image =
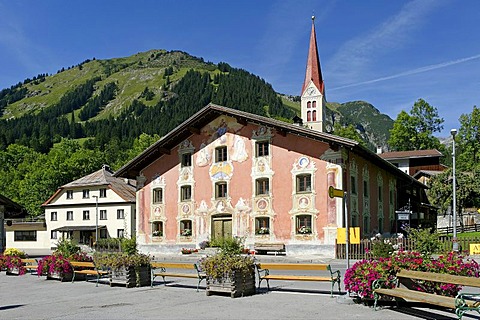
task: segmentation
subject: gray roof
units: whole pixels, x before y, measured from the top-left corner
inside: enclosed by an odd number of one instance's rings
[[[49,204],[59,193],[63,189],[84,188],[98,186],[104,186],[111,189],[123,199],[128,202],[136,202],[136,181],[131,179],[121,178],[113,176],[113,173],[108,166],[104,165],[102,169],[73,181],[60,187],[55,194],[46,201],[43,205]]]

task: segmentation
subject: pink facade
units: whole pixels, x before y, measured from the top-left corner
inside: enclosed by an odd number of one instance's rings
[[[341,227],[343,222],[343,205],[341,199],[328,197],[329,186],[342,189],[343,175],[350,176],[350,170],[358,183],[355,189],[359,191],[350,200],[353,212],[352,221],[358,225],[364,222],[363,217],[368,209],[368,230],[378,229],[378,209],[382,210],[383,222],[388,226],[389,206],[379,207],[376,203],[378,181],[391,181],[383,171],[362,158],[351,156],[350,165],[345,169],[329,160],[322,160],[327,153],[332,151],[328,143],[288,133],[260,124],[238,122],[236,118],[225,115],[221,115],[184,140],[140,170],[140,180],[145,180],[144,186],[137,191],[137,204],[138,220],[137,233],[139,244],[148,247],[148,251],[159,251],[168,247],[182,246],[195,247],[202,241],[223,236],[244,236],[246,244],[281,242],[287,245],[329,245],[333,248],[337,227]],[[370,190],[367,204],[360,191],[363,187],[363,174],[374,175],[367,179]],[[382,183],[383,194],[388,195],[389,182]]]

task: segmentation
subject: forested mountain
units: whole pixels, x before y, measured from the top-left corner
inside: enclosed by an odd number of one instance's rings
[[[299,97],[287,98],[276,93],[271,86],[259,77],[241,69],[233,68],[226,63],[213,64],[179,51],[152,50],[123,58],[104,60],[90,59],[69,68],[63,68],[54,75],[41,74],[0,91],[0,159],[4,165],[0,170],[0,187],[6,196],[27,207],[30,212],[37,214],[41,212],[39,205],[49,197],[59,186],[96,170],[105,162],[116,169],[210,102],[224,106],[286,121],[290,121],[300,108]],[[372,149],[378,145],[385,146],[393,121],[365,102],[350,102],[343,104],[329,104],[327,122],[339,122],[343,125],[353,124]]]

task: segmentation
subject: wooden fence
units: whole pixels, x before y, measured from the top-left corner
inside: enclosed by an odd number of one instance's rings
[[[349,259],[358,260],[371,258],[373,256],[367,252],[372,252],[372,241],[368,239],[362,239],[359,244],[349,244]],[[469,245],[475,243],[480,243],[480,237],[472,237],[468,238],[458,238],[459,248],[460,251],[468,253],[469,249]],[[392,238],[391,241],[398,244],[400,249],[401,248],[404,250],[413,250],[414,246],[414,241],[408,238],[398,239]],[[440,236],[439,239],[441,241],[441,245],[440,252],[452,251],[452,238],[449,236]],[[336,259],[346,259],[346,244],[336,244],[335,255]]]
[[[472,224],[474,225],[457,226],[457,232],[479,232],[480,230],[480,224]],[[445,234],[450,235],[448,234],[453,234],[453,227],[441,227],[436,229],[439,234]]]

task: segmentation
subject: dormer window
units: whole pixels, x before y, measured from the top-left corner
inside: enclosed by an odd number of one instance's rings
[[[218,162],[223,162],[227,161],[227,148],[226,146],[222,146],[215,149],[215,157],[216,155],[215,161]]]
[[[192,154],[190,153],[186,153],[181,155],[181,167],[191,167],[192,165]]]
[[[269,154],[269,142],[267,141],[260,141],[256,143],[256,157],[261,157],[270,155]]]

